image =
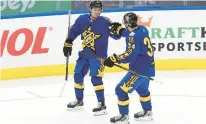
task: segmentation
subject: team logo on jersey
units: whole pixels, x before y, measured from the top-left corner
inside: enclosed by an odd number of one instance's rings
[[[95,41],[99,38],[100,38],[101,35],[99,34],[95,34],[93,31],[92,33],[91,26],[89,26],[87,30],[86,30],[82,33],[83,39],[82,46],[83,48],[88,47],[95,51]]]

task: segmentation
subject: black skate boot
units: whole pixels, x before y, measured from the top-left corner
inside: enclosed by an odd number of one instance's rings
[[[67,109],[70,110],[77,109],[75,110],[83,109],[83,104],[84,106],[83,100],[76,100],[72,102],[71,101],[68,105],[67,103]]]
[[[93,111],[95,116],[103,115],[107,114],[105,103],[105,101],[101,101],[103,102],[98,102],[98,104],[97,108],[94,108]]]
[[[138,121],[142,120],[146,121],[153,120],[153,115],[151,110],[144,110],[140,112],[134,114],[134,119]]]
[[[128,115],[124,115],[120,114],[121,115],[118,115],[112,118],[110,118],[110,122],[116,124],[129,124],[129,116]]]

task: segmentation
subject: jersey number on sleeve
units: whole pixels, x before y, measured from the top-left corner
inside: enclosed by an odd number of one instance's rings
[[[147,45],[148,49],[149,49],[147,53],[149,57],[153,57],[153,52],[150,39],[147,37],[145,37],[144,40],[144,45]]]

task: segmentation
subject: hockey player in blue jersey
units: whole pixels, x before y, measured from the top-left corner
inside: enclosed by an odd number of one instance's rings
[[[122,54],[118,55],[114,54],[106,59],[103,64],[109,67],[113,67],[114,63],[129,63],[129,68],[137,73],[148,77],[152,77],[155,76],[154,58],[154,54],[152,49],[148,31],[145,26],[138,25],[137,18],[138,18],[136,14],[131,12],[130,13],[126,13],[123,18],[123,22],[126,28],[126,29],[122,27],[120,23],[119,26],[114,27],[110,30],[115,30],[116,32],[115,33],[124,37],[126,37],[127,46],[126,51]],[[120,114],[120,115],[114,117],[110,119],[110,122],[115,123],[128,124],[129,122],[129,100],[128,93],[133,93],[131,92],[135,91],[139,94],[141,106],[142,106],[143,111],[134,114],[134,118],[138,120],[144,119],[148,119],[151,120],[152,118],[152,109],[150,92],[148,88],[149,88],[149,79],[140,76],[134,75],[130,72],[128,72],[116,87],[115,91],[118,98],[118,106]]]
[[[69,54],[70,56],[72,52],[72,47],[73,41],[78,37],[76,36],[81,35],[82,42],[83,52],[88,53],[101,58],[107,58],[108,40],[109,36],[117,40],[121,38],[121,36],[116,35],[112,35],[112,31],[111,33],[110,30],[109,26],[112,26],[110,19],[107,18],[99,15],[101,14],[103,9],[102,7],[102,3],[99,1],[92,1],[90,4],[90,14],[88,14],[80,15],[70,29],[68,35],[68,37],[65,42],[63,50],[65,57]],[[83,56],[80,51],[78,60],[77,60],[74,72],[74,87],[75,91],[76,99],[74,102],[70,102],[67,106],[68,109],[74,109],[83,107],[84,103],[83,104],[84,92],[84,78],[85,76],[88,72],[90,70],[91,81],[94,87],[94,88],[98,102],[98,107],[93,109],[94,115],[102,115],[107,113],[106,110],[105,100],[104,93],[104,87],[102,79],[104,71],[104,67],[103,62],[100,62],[97,60],[84,55]]]

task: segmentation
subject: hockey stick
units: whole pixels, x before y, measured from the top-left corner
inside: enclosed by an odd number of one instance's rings
[[[66,58],[66,72],[65,79],[67,82],[68,76],[68,69],[69,57],[69,53]],[[68,21],[69,20],[68,24],[68,28],[70,31],[70,26],[71,14],[71,10],[68,11],[69,17]],[[67,35],[69,35],[69,30],[68,33]]]
[[[150,77],[139,74],[134,71],[124,67],[117,64],[115,64],[113,65],[124,70],[128,71],[137,76],[140,76],[148,79],[157,83],[158,83],[162,84],[163,82],[155,80],[155,79]],[[99,58],[88,53],[86,53],[82,51],[79,53],[81,53],[90,57],[98,60],[102,62],[104,62],[104,59],[103,58]]]
[[[66,70],[65,79],[66,81],[63,85],[59,94],[59,97],[62,97],[63,92],[65,87],[67,83],[68,77],[68,71],[69,57],[69,53],[66,58]],[[69,17],[68,28],[70,31],[70,26],[71,14],[71,10],[68,11]],[[69,35],[69,32],[68,33]]]

